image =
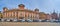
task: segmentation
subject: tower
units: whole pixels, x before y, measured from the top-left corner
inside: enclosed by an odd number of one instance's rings
[[[58,19],[58,15],[55,11],[55,9],[52,14],[52,19]]]
[[[5,7],[4,6],[3,11],[8,11],[8,9],[9,8]]]
[[[36,7],[35,12],[39,12],[39,9],[37,8]]]
[[[18,5],[19,9],[24,9],[25,7],[25,5],[21,4]]]

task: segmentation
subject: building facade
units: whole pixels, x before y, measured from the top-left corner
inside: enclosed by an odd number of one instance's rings
[[[19,4],[17,9],[10,9],[10,10],[6,7],[3,8],[3,18],[8,19],[8,18],[11,19],[16,19],[14,18],[19,19],[39,19],[39,12],[40,14],[39,9],[36,8],[34,11],[26,9],[25,10],[25,5],[21,4]]]
[[[51,15],[50,14],[46,14],[46,19],[49,20],[51,19]]]
[[[38,18],[43,20],[46,19],[46,14],[44,12],[40,12],[39,16],[41,17]]]
[[[52,19],[58,19],[58,14],[54,11],[51,15]]]
[[[59,21],[60,19],[60,12],[59,14]]]
[[[0,12],[0,19],[3,17],[1,11]]]

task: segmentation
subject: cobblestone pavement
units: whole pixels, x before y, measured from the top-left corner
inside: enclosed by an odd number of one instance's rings
[[[60,23],[56,23],[44,22],[0,22],[0,26],[60,26]]]

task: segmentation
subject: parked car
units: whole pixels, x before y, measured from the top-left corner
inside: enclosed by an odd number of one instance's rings
[[[54,20],[56,21],[52,21],[55,22],[60,22],[60,20]]]
[[[57,21],[60,22],[60,20]]]
[[[13,22],[17,22],[19,20],[15,19],[14,18]]]
[[[25,22],[25,20],[23,19],[19,19],[18,22]]]
[[[25,20],[25,22],[32,22],[34,21],[30,19],[26,19],[28,20]]]
[[[50,20],[43,20],[40,22],[50,22]]]
[[[51,22],[60,22],[60,20],[51,20]]]
[[[10,19],[5,20],[8,22],[10,22]]]
[[[50,22],[50,20],[45,20],[48,22]]]
[[[42,20],[41,22],[48,22],[46,20]]]
[[[4,20],[6,19],[1,19],[2,22],[6,21]]]
[[[39,19],[39,23],[40,22],[43,20]]]
[[[12,22],[14,21],[10,19],[10,22]]]
[[[1,18],[0,20],[1,22]]]
[[[39,22],[39,20],[33,20],[33,22]]]

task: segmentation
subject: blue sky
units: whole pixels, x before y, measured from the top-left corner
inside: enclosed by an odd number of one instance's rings
[[[57,13],[57,10],[59,14],[60,12],[60,0],[0,0],[0,10],[1,12],[3,7],[8,7],[10,9],[14,8],[18,8],[19,3],[20,4],[24,4],[25,5],[25,9],[26,8],[33,10],[36,8],[38,8],[41,12],[50,13],[51,12],[52,13],[54,9]]]

